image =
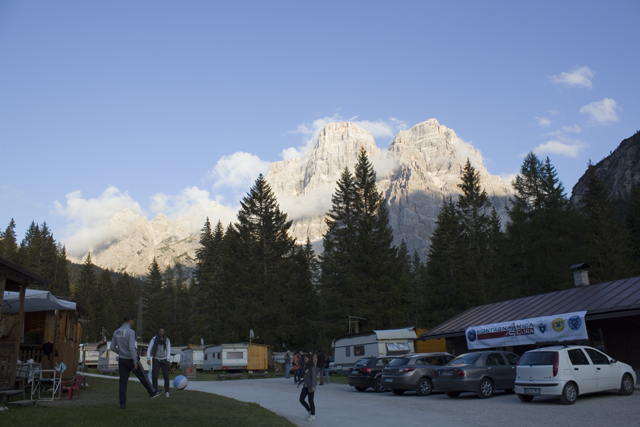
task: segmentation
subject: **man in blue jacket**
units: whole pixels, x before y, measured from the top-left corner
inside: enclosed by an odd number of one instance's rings
[[[135,333],[132,327],[135,321],[135,315],[132,313],[127,313],[124,317],[124,322],[122,326],[113,333],[110,350],[119,354],[118,368],[119,372],[119,397],[120,409],[125,409],[126,401],[126,394],[128,381],[131,371],[136,376],[148,392],[151,398],[157,397],[161,394],[161,390],[156,390],[150,383],[141,366],[137,355]]]

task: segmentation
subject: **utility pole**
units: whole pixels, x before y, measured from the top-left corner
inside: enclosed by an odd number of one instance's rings
[[[145,298],[141,296],[136,304],[138,305],[138,309],[136,333],[136,341],[141,342],[143,341],[143,308],[148,308],[144,304]]]

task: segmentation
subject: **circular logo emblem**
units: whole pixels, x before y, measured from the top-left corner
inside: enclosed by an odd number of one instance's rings
[[[470,330],[467,335],[470,342],[474,342],[475,341],[477,337],[476,335],[476,331],[474,330]]]
[[[552,328],[558,333],[564,330],[565,324],[564,319],[560,318],[557,318],[552,321]]]
[[[572,316],[568,321],[568,325],[570,328],[571,329],[575,331],[579,330],[581,326],[581,318],[578,316]]]

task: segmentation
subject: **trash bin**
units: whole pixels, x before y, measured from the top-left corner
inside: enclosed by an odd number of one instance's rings
[[[187,367],[183,367],[182,370],[182,375],[186,376],[188,380],[195,380],[196,378],[196,369],[194,366],[191,366]]]

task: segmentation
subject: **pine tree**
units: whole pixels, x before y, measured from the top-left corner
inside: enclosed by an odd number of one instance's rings
[[[474,294],[474,290],[467,287],[464,274],[464,266],[469,257],[467,245],[463,236],[463,232],[456,207],[450,197],[443,205],[438,215],[434,232],[431,238],[431,243],[429,255],[421,288],[426,300],[424,306],[424,317],[429,326],[434,326],[470,307],[477,298]]]
[[[513,285],[510,291],[512,297],[519,297],[562,289],[574,286],[568,270],[570,266],[583,261],[584,255],[581,248],[583,224],[581,217],[565,195],[563,185],[559,182],[555,169],[548,158],[543,163],[533,153],[529,153],[524,160],[520,173],[513,182],[514,194],[509,212],[510,222],[507,226],[508,241],[509,279]]]
[[[99,338],[99,329],[101,325],[96,325],[97,321],[96,317],[97,309],[95,305],[97,300],[96,295],[98,291],[97,279],[95,273],[90,253],[89,252],[80,272],[80,277],[74,289],[73,298],[89,312],[89,318],[90,322],[84,330],[85,338],[90,342],[96,342]]]
[[[163,297],[163,286],[162,275],[158,264],[155,258],[154,258],[149,268],[144,288],[144,304],[143,315],[144,319],[142,340],[148,342],[156,333],[159,326],[163,325],[163,319],[166,319],[165,305]]]
[[[595,283],[629,277],[633,271],[630,253],[629,237],[616,217],[616,207],[609,194],[609,190],[605,183],[597,176],[594,165],[590,164],[586,174],[586,192],[582,200],[582,207],[581,212],[586,216],[586,245],[588,249],[587,262],[591,265],[590,280]]]
[[[635,184],[633,184],[629,198],[627,214],[626,213],[625,224],[626,228],[629,235],[630,251],[632,262],[635,267],[631,274],[635,275],[640,274],[640,188]]]
[[[254,185],[241,202],[241,208],[238,214],[238,221],[235,225],[243,251],[247,256],[242,259],[247,267],[251,280],[242,284],[244,295],[248,300],[251,311],[247,313],[250,327],[265,342],[271,343],[276,349],[281,346],[283,332],[280,326],[283,322],[283,317],[289,315],[291,308],[283,305],[283,293],[292,277],[290,260],[294,253],[295,240],[287,234],[292,222],[287,220],[287,215],[281,211],[273,192],[263,176],[260,174]]]
[[[10,262],[14,263],[18,263],[18,246],[15,231],[15,223],[13,217],[9,224],[3,233],[0,233],[0,257]]]

